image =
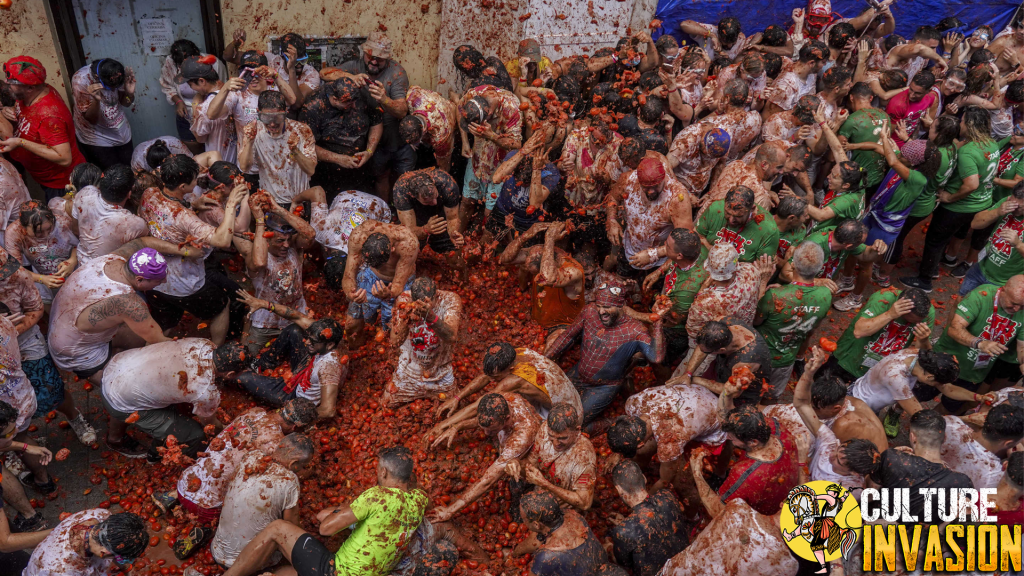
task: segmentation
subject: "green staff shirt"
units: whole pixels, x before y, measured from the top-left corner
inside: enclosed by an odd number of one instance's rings
[[[929,182],[926,176],[919,171],[911,169],[907,178],[903,180],[888,201],[884,209],[884,213],[898,213],[904,210],[916,202],[923,193]]]
[[[882,127],[888,123],[889,118],[887,113],[877,108],[864,108],[851,114],[843,124],[837,135],[846,137],[849,142],[858,144],[866,142],[879,143]],[[866,175],[864,183],[864,188],[870,188],[879,184],[883,179],[889,168],[883,156],[872,150],[854,150],[849,152],[850,160],[857,162],[865,171]]]
[[[861,220],[865,213],[865,195],[863,189],[830,196],[831,192],[827,193],[821,207],[822,209],[829,208],[833,210],[834,216],[827,220],[813,223],[810,231],[814,232],[828,228],[834,228],[845,219]]]
[[[1000,234],[1002,230],[1015,230],[1019,239],[1024,239],[1024,219],[1018,218],[1011,213],[1006,215],[999,221],[993,230],[984,249],[979,253],[978,262],[982,272],[989,283],[1002,287],[1014,275],[1024,273],[1024,256],[1012,245],[1001,238]],[[1008,198],[1003,198],[994,205],[992,209],[998,209]]]
[[[957,167],[957,149],[955,145],[939,148],[941,160],[935,177],[930,180],[916,201],[909,215],[911,217],[924,217],[930,215],[936,208],[938,188],[947,189],[946,185],[953,176]]]
[[[734,231],[727,226],[725,217],[724,200],[719,200],[709,205],[699,219],[695,231],[712,245],[722,242],[730,242],[738,249],[740,262],[754,262],[763,254],[775,255],[778,249],[779,233],[774,218],[771,213],[756,205],[754,213],[742,230]],[[707,255],[707,247],[702,249],[702,257]]]
[[[351,534],[342,544],[335,556],[336,576],[383,576],[389,574],[405,554],[416,530],[422,521],[430,498],[420,489],[410,491],[374,486],[364,492],[349,505],[359,522],[354,526]]]
[[[703,265],[705,258],[700,258],[688,268],[681,268],[673,262],[665,276],[663,292],[672,302],[671,314],[685,318],[704,281],[708,278],[708,274]],[[665,328],[666,331],[677,331],[685,333],[685,319],[677,324]]]
[[[1020,162],[1024,155],[1024,147],[1020,148],[1009,147],[1002,152],[997,169],[999,173],[997,178],[1008,180],[1012,180],[1019,176],[1024,176],[1024,162]],[[993,202],[997,203],[1011,194],[1013,189],[1001,186],[995,186],[993,192]]]
[[[958,153],[957,171],[944,188],[949,194],[955,194],[967,178],[976,174],[979,178],[979,184],[977,188],[959,201],[944,205],[948,211],[959,213],[976,213],[991,207],[994,182],[1000,154],[1000,142],[991,141],[987,144],[981,145],[975,142],[970,142],[961,147]]]
[[[838,341],[835,356],[840,366],[857,378],[861,377],[873,366],[887,356],[911,346],[914,340],[913,325],[905,322],[902,317],[892,320],[876,333],[862,338],[857,338],[854,334],[855,323],[862,318],[875,318],[887,312],[903,292],[894,288],[886,288],[871,295]],[[935,309],[932,305],[925,320],[930,329],[934,327]]]
[[[803,343],[829,311],[832,300],[831,291],[825,287],[805,286],[791,284],[769,289],[758,303],[757,315],[765,320],[756,328],[765,339],[772,354],[771,367],[775,368],[792,365]]]
[[[818,277],[823,278],[831,278],[835,271],[842,268],[846,258],[850,255],[860,255],[867,249],[866,245],[862,244],[850,250],[833,251],[830,241],[834,228],[830,228],[808,234],[804,241],[812,241],[823,249],[825,263],[822,271]]]
[[[1017,349],[1017,341],[1024,341],[1024,310],[1011,315],[996,306],[996,297],[1000,287],[990,284],[984,284],[971,291],[957,306],[956,315],[968,320],[967,331],[973,336],[998,342],[1006,346],[1009,350],[997,357],[1007,362],[1018,364]],[[968,382],[979,383],[984,380],[994,363],[995,358],[978,350],[962,344],[951,338],[948,327],[935,346],[936,351],[954,355],[957,359],[960,369],[960,378]]]
[[[807,236],[807,230],[805,226],[801,225],[791,230],[783,232],[780,231],[779,241],[779,245],[777,253],[777,258],[784,258],[790,248],[799,245]]]

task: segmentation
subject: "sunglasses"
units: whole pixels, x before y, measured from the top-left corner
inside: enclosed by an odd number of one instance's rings
[[[622,294],[622,287],[612,286],[606,283],[602,283],[596,288],[599,290],[608,290],[612,294],[616,296]]]

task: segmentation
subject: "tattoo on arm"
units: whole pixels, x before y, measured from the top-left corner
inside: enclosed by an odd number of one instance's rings
[[[142,322],[151,317],[147,305],[135,294],[126,294],[112,297],[97,303],[91,307],[88,317],[90,326],[94,326],[105,319],[117,316],[122,316],[127,319],[136,322]]]

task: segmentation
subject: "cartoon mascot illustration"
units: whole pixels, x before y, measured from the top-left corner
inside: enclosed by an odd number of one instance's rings
[[[787,497],[787,502],[792,513],[797,527],[790,532],[782,531],[787,542],[800,535],[809,542],[811,550],[822,567],[815,574],[827,573],[826,550],[830,555],[840,548],[843,557],[847,558],[857,539],[857,532],[847,527],[841,527],[835,519],[850,494],[837,484],[830,484],[826,489],[825,494],[816,494],[813,489],[805,485],[797,486],[790,491]]]

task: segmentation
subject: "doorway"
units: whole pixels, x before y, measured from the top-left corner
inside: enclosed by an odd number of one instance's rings
[[[51,12],[69,77],[82,67],[100,58],[115,58],[127,68],[133,68],[138,82],[135,104],[125,112],[132,128],[133,143],[137,144],[153,138],[176,135],[174,107],[170,105],[162,92],[159,81],[161,68],[169,53],[170,44],[176,39],[190,39],[205,52],[221,55],[223,44],[218,0],[178,0],[174,2],[159,0],[50,0]],[[67,85],[70,93],[70,77]]]

